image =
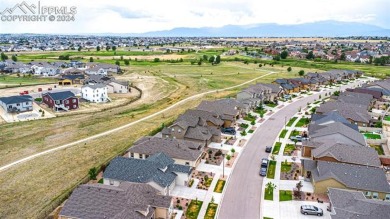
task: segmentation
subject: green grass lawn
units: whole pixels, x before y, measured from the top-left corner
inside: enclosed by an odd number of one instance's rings
[[[273,148],[272,153],[272,154],[277,155],[279,153],[280,149],[282,143],[280,142],[276,142]]]
[[[272,219],[274,218],[267,217],[263,217],[263,219]]]
[[[240,124],[240,127],[245,129],[249,127],[249,125],[245,123],[241,123],[243,124]]]
[[[300,132],[296,130],[294,130],[290,133],[289,138],[292,138],[290,137],[295,136],[300,134]]]
[[[287,144],[284,149],[283,154],[286,156],[290,156],[290,155],[295,149],[295,145],[291,144]]]
[[[218,204],[213,203],[209,203],[208,207],[206,211],[206,213],[204,217],[206,219],[214,219],[215,217],[216,212],[218,207]]]
[[[263,114],[264,115],[267,111],[268,110],[262,109],[255,109],[254,112],[259,114]]]
[[[205,183],[205,186],[210,187],[211,183],[212,183],[213,179],[211,176],[210,179],[209,177]]]
[[[296,121],[297,117],[292,117],[287,124],[287,126],[291,127],[295,121]]]
[[[280,190],[279,193],[279,201],[288,201],[292,200],[292,191],[288,190]]]
[[[243,119],[248,121],[252,121],[251,122],[256,120],[256,116],[254,116],[250,114],[246,115]]]
[[[281,172],[289,172],[291,169],[291,163],[286,162],[288,163],[287,164],[284,162],[282,162],[281,167]]]
[[[284,138],[286,135],[288,130],[282,130],[279,136],[279,138]]]
[[[385,115],[384,120],[389,121],[390,121],[390,116],[386,116]]]
[[[269,160],[269,163],[267,173],[267,178],[274,179],[275,175],[276,161],[271,160],[270,162]]]
[[[267,190],[269,189],[265,188],[265,200],[269,200],[273,201],[273,189],[270,191]]]
[[[44,78],[33,76],[29,77],[29,76],[22,77],[24,76],[18,77],[15,75],[0,75],[0,87],[11,87],[23,85],[30,85],[41,84],[56,83],[57,80],[53,78]]]
[[[301,127],[305,125],[308,125],[310,123],[310,119],[308,118],[301,118],[297,123],[295,126],[296,127]]]
[[[266,103],[265,105],[269,107],[272,107],[273,108],[277,106],[277,104],[273,103]]]
[[[381,145],[369,145],[376,150],[379,156],[380,155],[384,155],[384,151]]]
[[[214,192],[221,193],[222,193],[224,186],[226,182],[227,181],[223,180],[219,179],[214,190]]]
[[[365,133],[364,134],[365,138],[368,139],[381,139],[381,136],[379,134]]]
[[[253,130],[249,130],[248,133],[253,133],[255,131]]]
[[[316,101],[312,104],[320,104],[318,103],[323,102],[319,100],[317,101]]]
[[[202,201],[191,200],[191,201],[186,212],[186,217],[190,219],[197,219],[198,217],[199,212],[203,203]]]

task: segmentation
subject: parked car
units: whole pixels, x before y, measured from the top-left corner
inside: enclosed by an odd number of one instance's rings
[[[221,128],[221,132],[225,134],[234,135],[236,135],[236,130],[234,128],[230,127],[226,128]]]
[[[305,215],[312,215],[323,216],[323,211],[322,209],[312,205],[302,205],[300,209],[301,213]]]
[[[291,136],[290,139],[291,140],[293,141],[296,140],[299,142],[304,141],[302,140],[307,140],[308,138],[307,137],[303,137],[299,135],[295,136]]]
[[[260,176],[266,176],[267,172],[267,168],[263,167],[261,167],[260,172]]]
[[[263,167],[267,168],[268,166],[268,159],[267,158],[263,158],[261,162],[261,167]]]
[[[265,152],[270,153],[272,150],[272,146],[266,146],[265,151]]]

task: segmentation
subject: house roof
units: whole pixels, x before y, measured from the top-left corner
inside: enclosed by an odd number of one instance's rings
[[[114,179],[122,181],[141,183],[155,182],[162,187],[166,187],[172,184],[172,183],[176,178],[176,174],[170,171],[162,171],[167,167],[169,170],[169,166],[174,164],[173,160],[162,153],[160,153],[145,159],[138,159],[130,158],[118,157],[112,160],[109,165],[106,169],[103,175],[104,178]],[[189,174],[191,168],[190,166],[186,166]]]
[[[333,211],[331,214],[331,219],[346,219],[344,218],[353,219],[359,219],[368,218],[366,219],[376,218],[380,219],[388,218],[390,214],[390,202],[386,201],[371,199],[367,199],[361,191],[355,191],[343,189],[333,188],[328,188],[328,193],[329,197],[332,207]]]
[[[177,120],[179,121],[182,120],[189,121],[187,120],[192,120],[195,118],[193,117],[198,117],[202,119],[207,122],[207,121],[212,123],[217,126],[220,126],[224,124],[224,121],[222,120],[220,115],[214,112],[210,112],[202,110],[201,110],[192,109],[188,110],[183,114],[179,116]]]
[[[238,108],[239,108],[241,104],[236,100],[234,99],[219,99],[221,100],[209,101],[202,101],[196,109],[210,112],[223,114],[231,116],[236,116],[239,112]]]
[[[381,91],[374,90],[366,88],[362,88],[348,89],[349,88],[345,89],[350,92],[360,93],[364,93],[372,95],[375,99],[381,99],[383,95]]]
[[[159,152],[162,152],[168,156],[175,159],[180,159],[192,161],[196,161],[202,153],[202,151],[196,149],[201,148],[201,144],[190,141],[180,140],[169,138],[148,137],[144,137],[134,143],[134,144],[128,151],[132,153],[136,153],[150,155],[155,154]]]
[[[333,179],[344,185],[348,188],[360,190],[372,191],[390,193],[390,186],[387,181],[386,176],[382,168],[369,166],[357,165],[342,163],[323,161],[316,161],[303,159],[302,161],[303,169],[311,171],[314,182],[318,182],[330,179]]]
[[[73,97],[75,97],[75,94],[73,92],[69,91],[63,91],[59,92],[48,92],[43,95],[47,95],[51,97],[54,101],[59,100],[63,100]]]
[[[340,93],[340,94],[337,98],[337,100],[341,102],[348,103],[356,104],[366,106],[368,110],[368,108],[370,104],[373,99],[373,95],[365,93],[352,92],[347,91],[345,92]]]
[[[344,143],[342,138],[338,139],[338,138],[334,139],[333,135],[335,134],[339,134],[353,141],[357,144],[360,145],[365,146],[366,144],[364,137],[359,131],[357,131],[350,127],[342,123],[338,122],[328,124],[324,125],[318,125],[314,124],[309,126],[309,134],[311,140],[316,141],[316,138],[320,137],[329,136],[329,140],[334,140],[338,143]]]
[[[316,112],[319,113],[326,113],[332,111],[336,111],[345,118],[357,122],[369,123],[371,118],[367,111],[368,106],[366,105],[362,105],[343,102],[337,101],[328,101],[317,108]]]
[[[82,74],[68,74],[66,75],[62,75],[62,79],[67,79],[72,80],[79,79],[83,79],[86,77]]]
[[[155,211],[155,207],[168,209],[170,207],[173,197],[160,195],[158,191],[149,185],[145,184],[125,183],[121,183],[118,187],[99,184],[87,184],[81,185],[75,189],[70,197],[66,202],[59,215],[64,217],[89,219],[102,218],[106,218],[125,219],[130,218],[139,219],[150,218]],[[146,212],[150,211],[146,216],[139,212]]]
[[[104,84],[88,84],[83,86],[82,87],[82,88],[86,88],[87,87],[93,89],[105,88],[107,86]]]
[[[361,165],[377,166],[378,168],[381,164],[378,155],[375,149],[371,147],[362,147],[351,145],[336,143],[338,144],[329,145],[331,144],[321,146],[316,148],[312,150],[312,156],[316,158],[327,157],[331,157],[342,163],[349,163]]]
[[[339,122],[357,131],[359,131],[358,126],[354,124],[352,124],[346,119],[342,116],[336,111],[330,111],[324,114],[313,114],[311,117],[311,122],[309,125],[309,132],[312,131],[316,131],[314,130],[313,129],[314,125],[323,125],[330,124],[335,122]]]
[[[31,102],[33,100],[32,96],[28,95],[22,95],[18,96],[14,96],[4,97],[0,97],[0,101],[6,104],[14,104],[26,102]]]

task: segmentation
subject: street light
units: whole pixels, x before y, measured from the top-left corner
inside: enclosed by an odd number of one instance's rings
[[[226,154],[222,153],[223,159],[223,179],[224,177],[224,165],[225,155]]]

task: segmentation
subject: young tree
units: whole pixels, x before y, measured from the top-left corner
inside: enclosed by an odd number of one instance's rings
[[[340,56],[340,60],[346,61],[344,60],[346,60],[346,54],[344,53],[343,52]]]
[[[1,60],[4,61],[8,59],[8,57],[3,51],[1,54]]]
[[[198,65],[201,66],[202,65],[202,61],[200,61],[202,60],[198,61]]]
[[[276,185],[271,182],[269,182],[266,184],[266,188],[268,192],[268,194],[271,194],[272,193],[275,188],[276,190]]]
[[[298,72],[299,76],[303,76],[305,74],[304,70],[301,70]]]
[[[288,52],[285,50],[283,50],[280,55],[281,60],[282,59],[286,59],[288,55]]]
[[[99,52],[101,48],[99,47],[101,46],[97,46],[96,48],[96,52],[97,50]]]
[[[226,157],[225,157],[228,162],[228,165],[231,158],[231,156],[230,155],[226,155]]]
[[[214,56],[210,56],[209,60],[207,60],[211,63],[214,63],[215,61],[215,57]]]
[[[280,57],[281,59],[280,55],[275,55],[273,58],[273,60],[278,61],[280,61]]]
[[[89,61],[91,62],[95,62],[94,61],[93,57],[90,57]]]
[[[80,45],[78,48],[78,51],[81,51],[82,49],[82,47]]]
[[[124,59],[124,63],[127,67],[130,63],[130,62],[127,58],[125,61]]]
[[[117,48],[116,46],[112,46],[112,50],[115,52]]]
[[[106,51],[108,51],[112,48],[111,47],[107,45],[106,47]]]
[[[219,64],[221,62],[221,58],[220,55],[217,55],[215,62],[217,64]]]
[[[291,72],[292,70],[291,66],[290,68],[289,66],[287,69],[288,72]]]
[[[206,61],[208,60],[208,56],[207,55],[203,55],[203,60]]]
[[[11,57],[14,62],[17,62],[17,56],[16,55],[12,55],[12,57]]]
[[[91,180],[96,180],[97,174],[98,176],[98,171],[96,167],[94,167],[90,169],[88,173]]]
[[[313,51],[311,51],[307,54],[306,59],[310,59],[308,60],[313,59],[315,58],[315,57],[313,53]]]
[[[232,147],[231,152],[233,157],[234,157],[235,149],[233,148]]]
[[[120,66],[120,62],[118,60],[114,63],[118,66]]]

